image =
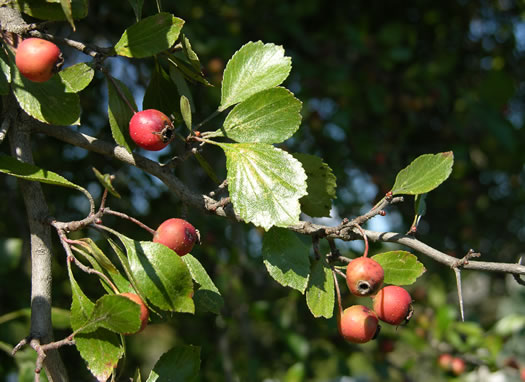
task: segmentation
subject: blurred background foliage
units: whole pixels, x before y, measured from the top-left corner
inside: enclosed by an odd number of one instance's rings
[[[198,1],[181,0],[163,3],[164,9],[187,21],[183,29],[198,54],[213,88],[197,84],[191,86],[196,111],[194,121],[202,121],[219,106],[221,73],[229,57],[246,42],[259,40],[283,45],[294,64],[287,85],[303,103],[303,122],[297,134],[283,145],[286,150],[319,155],[335,171],[338,188],[331,217],[321,221],[334,225],[365,212],[391,188],[397,172],[420,154],[454,150],[455,162],[452,177],[427,197],[427,210],[417,236],[426,243],[459,258],[471,248],[482,253],[482,261],[516,262],[525,251],[525,81],[525,3],[521,0],[452,1],[362,2],[219,0]],[[226,299],[222,314],[175,315],[163,321],[155,317],[143,333],[127,338],[130,348],[120,378],[129,378],[138,365],[146,376],[158,357],[176,343],[202,346],[202,381],[426,381],[457,380],[489,381],[503,375],[506,381],[519,380],[516,364],[525,366],[525,290],[506,275],[463,271],[467,322],[460,323],[453,271],[420,256],[429,271],[409,288],[415,300],[415,316],[406,328],[384,327],[379,340],[361,346],[346,343],[338,336],[335,319],[313,319],[301,294],[279,286],[266,272],[260,253],[262,231],[187,209],[157,179],[121,163],[40,135],[33,138],[36,163],[88,188],[99,199],[102,191],[90,167],[116,175],[115,185],[123,199],[110,198],[108,206],[138,218],[153,228],[169,217],[185,216],[201,231],[203,243],[192,252],[203,263]],[[27,244],[28,232],[22,200],[13,177],[0,176],[0,201],[0,376],[6,381],[31,380],[32,351],[22,353],[13,360],[7,351],[29,332],[30,265]],[[136,21],[127,1],[91,1],[89,17],[78,22],[76,33],[65,23],[48,25],[49,32],[101,46],[116,44],[123,30]],[[112,139],[107,118],[107,88],[100,72],[92,85],[81,94],[83,113],[79,131],[108,140]],[[153,60],[109,59],[110,72],[130,87],[140,108],[154,65]],[[43,186],[53,215],[63,221],[82,218],[88,210],[84,197],[66,188]],[[413,217],[412,197],[388,210],[387,216],[369,221],[369,229],[407,232]],[[65,268],[65,255],[56,241],[53,306],[67,310],[70,305],[70,289]],[[176,168],[176,174],[198,193],[207,193],[215,187],[193,158]],[[457,378],[439,369],[436,360],[443,351],[465,358],[469,374]],[[72,347],[61,351],[75,382],[91,380],[80,357]],[[149,234],[130,223],[108,216],[103,222],[136,239],[150,240]],[[202,154],[215,165],[218,176],[225,177],[223,153],[208,147]],[[103,292],[93,277],[78,273],[78,280],[91,298]],[[56,310],[56,339],[69,334],[67,312]],[[185,149],[176,145],[157,153],[140,153],[164,162]],[[363,243],[336,243],[349,258],[359,255]],[[62,46],[67,66],[88,58]],[[156,14],[155,1],[145,1],[143,16]],[[356,303],[342,282],[345,306]],[[214,118],[204,129],[217,129],[222,119]],[[372,254],[393,246],[373,244]],[[94,230],[81,233],[98,239]],[[0,151],[9,152],[6,141]]]

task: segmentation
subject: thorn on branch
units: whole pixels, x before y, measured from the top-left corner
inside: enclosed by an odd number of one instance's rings
[[[471,248],[463,258],[457,260],[452,266],[452,268],[456,269],[462,267],[468,263],[470,259],[480,257],[482,253],[476,252],[472,249]]]

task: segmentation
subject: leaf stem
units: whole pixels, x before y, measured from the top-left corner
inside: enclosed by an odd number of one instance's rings
[[[218,109],[216,110],[206,118],[202,121],[196,125],[195,125],[193,130],[197,130],[198,129],[215,117],[220,114],[221,110],[220,112]]]
[[[123,92],[119,85],[112,76],[108,73],[107,69],[103,68],[102,70],[104,74],[105,74],[107,79],[109,79],[115,88],[118,94],[121,98],[126,104],[129,108],[133,114],[136,114],[137,112],[133,106],[131,104]]]
[[[367,257],[368,255],[369,246],[367,236],[361,226],[356,224],[355,227],[357,227],[361,234],[363,238],[365,244],[365,248],[363,253],[363,257]]]
[[[104,213],[120,217],[121,218],[128,220],[136,224],[147,231],[153,235],[155,235],[156,231],[145,224],[134,218],[130,216],[120,212],[112,210],[109,207],[105,207],[103,211]]]

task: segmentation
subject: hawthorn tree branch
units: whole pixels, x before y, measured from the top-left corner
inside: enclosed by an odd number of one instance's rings
[[[158,178],[185,203],[206,213],[229,218],[241,222],[240,216],[236,215],[231,204],[222,205],[221,202],[208,195],[194,193],[183,184],[171,171],[160,164],[135,153],[129,153],[125,148],[76,131],[68,127],[52,126],[41,123],[37,123],[34,127],[37,131],[53,137],[65,142],[115,159],[138,168]],[[525,275],[525,266],[520,264],[477,261],[458,262],[457,258],[448,255],[423,243],[411,235],[389,232],[379,232],[364,230],[368,240],[375,242],[390,242],[400,244],[412,249],[436,261],[452,268],[457,268],[495,272],[500,272],[518,275]],[[333,227],[302,221],[287,228],[295,232],[330,240],[339,239],[344,241],[361,240],[362,236],[356,227],[356,223],[363,223],[381,213],[388,205],[402,201],[402,198],[396,197],[383,200],[369,212],[352,220],[345,219],[340,225]]]
[[[31,325],[29,337],[24,342],[31,343],[33,347],[48,343],[53,341],[53,334],[51,318],[52,297],[51,292],[52,276],[51,267],[52,253],[51,226],[45,222],[49,212],[40,183],[23,180],[18,181],[25,205],[30,234],[31,262]],[[19,160],[28,163],[33,163],[33,158],[31,150],[30,129],[31,119],[19,109],[18,105],[8,97],[4,97],[6,113],[2,116],[9,119],[13,122],[8,133],[12,155]],[[43,360],[43,366],[50,381],[59,382],[68,380],[66,369],[56,349],[50,349]],[[7,113],[12,113],[9,117]]]

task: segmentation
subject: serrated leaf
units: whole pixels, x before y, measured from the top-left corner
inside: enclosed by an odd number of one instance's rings
[[[114,235],[119,237],[126,250],[130,270],[138,288],[151,303],[161,309],[174,312],[194,313],[194,302],[189,296],[193,289],[191,274],[179,256],[173,251],[162,244],[146,241],[135,241],[113,230]]]
[[[284,56],[284,47],[271,44],[264,44],[260,41],[256,42],[249,42],[239,49],[227,63],[224,73],[221,92],[221,103],[219,108],[220,112],[231,106],[247,99],[251,96],[261,91],[272,88],[281,84],[289,75],[291,68],[291,58]]]
[[[0,155],[0,172],[30,181],[36,181],[42,183],[71,188],[87,193],[87,191],[82,187],[71,182],[59,175],[51,171],[43,169],[35,165],[19,161],[15,158],[5,155]]]
[[[163,68],[158,64],[156,64],[148,85],[144,94],[143,105],[143,110],[150,109],[155,109],[159,110],[168,116],[173,115],[177,117],[180,121],[179,110],[179,100],[175,95],[176,91],[176,87],[170,79],[170,78]]]
[[[87,87],[91,82],[94,77],[94,69],[86,63],[79,63],[72,66],[66,68],[60,71],[59,75],[62,81],[66,87],[66,92],[71,93],[77,93],[81,91]]]
[[[143,58],[151,56],[168,49],[174,44],[177,39],[184,24],[184,20],[176,17],[169,13],[162,12],[157,14],[143,19],[134,25],[126,29],[114,48],[117,54],[122,56],[138,58]]]
[[[333,314],[335,300],[334,289],[334,281],[331,269],[326,264],[324,260],[316,260],[313,264],[306,293],[306,301],[309,308],[314,317],[319,318],[317,317],[331,318]]]
[[[121,344],[118,335],[100,327],[97,331],[90,333],[80,333],[75,336],[75,345],[81,356],[87,363],[88,368],[95,378],[99,381],[107,381],[117,366],[120,359],[124,354],[124,348]]]
[[[190,102],[188,98],[186,96],[182,95],[180,98],[180,108],[182,116],[183,119],[186,126],[191,133],[192,130],[192,115]]]
[[[227,144],[220,142],[219,146],[224,150],[227,160],[227,172],[228,188],[235,212],[245,221],[262,227],[267,230],[274,226],[286,227],[298,222],[300,213],[299,199],[306,194],[306,175],[300,163],[286,152],[267,144],[255,143]]]
[[[65,20],[67,19],[62,7],[61,0],[44,1],[40,0],[17,0],[16,5],[21,11],[33,17],[44,20]],[[88,13],[88,0],[70,0],[71,6],[71,15],[73,19],[80,19],[86,17]]]
[[[130,153],[134,145],[134,144],[129,136],[129,123],[137,108],[135,102],[131,93],[124,83],[107,75],[108,99],[108,116],[113,138],[117,144],[126,148]],[[120,94],[113,81],[114,81],[119,88],[122,94]],[[122,95],[127,99],[129,105],[122,97]]]
[[[302,118],[300,112],[302,104],[290,91],[284,88],[278,87],[259,92],[242,102],[236,105],[228,115],[225,120],[222,128],[211,134],[207,134],[207,136],[225,136],[237,142],[246,142],[279,143],[291,137],[298,129]]]
[[[117,333],[135,333],[141,328],[140,311],[140,306],[126,297],[117,295],[104,295],[96,301],[92,314],[89,319],[88,323],[84,325],[82,331],[83,333],[92,332],[99,328],[104,328]]]
[[[59,75],[54,75],[48,81],[41,83],[31,81],[22,76],[19,71],[12,66],[13,79],[12,84],[13,92],[19,104],[25,112],[34,118],[42,122],[49,124],[65,126],[75,124],[79,124],[80,110],[80,102],[77,94],[67,92],[66,86],[60,79]]]
[[[193,298],[195,302],[197,310],[208,311],[218,314],[224,303],[222,296],[205,269],[197,259],[190,254],[187,254],[181,258],[188,268],[194,281],[201,286],[199,289],[195,291]]]
[[[403,285],[409,285],[414,283],[426,270],[423,264],[417,260],[417,257],[409,252],[399,250],[401,251],[393,251],[381,253],[371,257],[383,267],[385,275],[384,280],[384,284]]]
[[[283,286],[288,286],[299,291],[304,294],[308,283],[310,269],[309,250],[300,240],[295,233],[285,229],[274,227],[263,236],[263,244],[262,251],[264,263],[270,275]]]
[[[111,174],[101,174],[95,167],[91,167],[95,175],[104,188],[108,190],[112,195],[118,198],[121,198],[120,194],[118,193],[112,184]]]
[[[393,187],[391,191],[393,195],[404,194],[409,194],[413,195],[426,193],[436,188],[444,181],[448,178],[452,170],[453,160],[454,160],[452,151],[435,154],[425,154],[418,157],[409,165],[398,173]]]
[[[66,19],[69,23],[74,31],[76,30],[73,17],[72,10],[72,0],[60,0],[61,6],[64,13]]]
[[[321,217],[330,216],[332,204],[332,200],[336,198],[336,178],[331,169],[321,158],[312,155],[299,153],[294,153],[293,156],[301,162],[307,176],[307,195],[300,199],[302,212],[312,217]]]
[[[190,382],[197,381],[199,377],[200,365],[200,347],[189,345],[178,345],[171,349],[160,357],[150,374],[146,382]]]

